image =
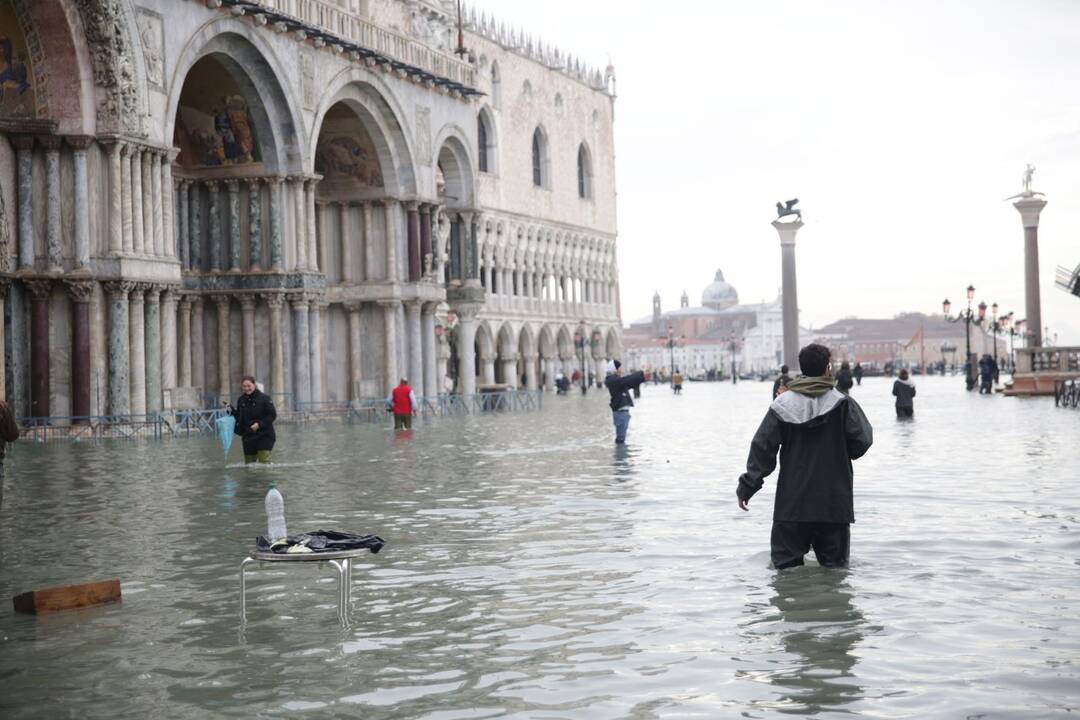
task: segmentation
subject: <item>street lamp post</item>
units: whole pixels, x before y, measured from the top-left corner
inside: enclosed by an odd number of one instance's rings
[[[736,361],[736,357],[737,343],[734,331],[732,331],[729,336],[729,348],[731,352],[731,373],[732,385],[737,384],[738,376]]]
[[[669,349],[670,354],[669,377],[669,384],[673,383],[672,377],[675,371],[674,352],[675,347],[683,345],[685,342],[685,335],[678,339],[674,338],[673,329],[670,325],[668,328],[667,340],[663,345]]]
[[[973,390],[976,383],[971,351],[971,341],[970,337],[972,324],[981,326],[985,318],[987,307],[984,301],[978,304],[978,316],[977,319],[971,305],[976,289],[970,284],[967,289],[967,308],[954,318],[950,314],[951,302],[946,298],[942,304],[945,320],[952,323],[965,322],[966,351],[965,362],[965,382],[967,390]]]
[[[586,337],[584,331],[584,323],[575,331],[574,340],[575,346],[580,355],[581,369],[581,376],[580,380],[582,396],[587,394],[588,384],[585,369],[585,350],[584,352]]]

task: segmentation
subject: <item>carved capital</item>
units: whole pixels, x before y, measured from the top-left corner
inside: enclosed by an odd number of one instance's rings
[[[24,134],[9,135],[9,137],[16,150],[25,151],[32,150],[34,145],[35,137],[34,135]]]
[[[41,145],[49,151],[58,151],[61,147],[63,143],[63,136],[47,135],[41,135],[38,139]]]
[[[73,136],[67,136],[65,139],[67,145],[77,151],[86,151],[94,141],[93,136],[75,135]]]
[[[285,178],[281,176],[270,176],[265,179],[268,184],[272,186],[280,186],[285,180]]]
[[[252,192],[258,192],[263,178],[253,177],[246,180],[249,186],[249,190]]]
[[[219,189],[220,182],[217,180],[206,180],[202,181],[205,187],[212,193],[216,193]]]
[[[77,303],[87,303],[91,300],[96,282],[89,280],[65,280],[66,289],[72,302]]]
[[[165,290],[166,286],[162,284],[152,283],[147,283],[144,285],[146,302],[152,304],[156,304],[160,302],[161,293]]]
[[[347,313],[352,314],[358,313],[362,311],[363,303],[358,301],[350,301],[343,304]]]
[[[210,300],[217,306],[219,310],[223,309],[228,310],[230,307],[232,298],[226,294],[210,295]]]
[[[279,310],[283,307],[285,299],[284,295],[280,293],[273,293],[269,294],[266,294],[262,296],[268,307],[272,310]]]
[[[45,278],[35,278],[23,280],[33,298],[37,300],[45,300],[50,296],[52,288],[52,280]]]
[[[240,181],[234,178],[228,178],[223,181],[227,188],[230,193],[238,193],[239,189]]]
[[[129,302],[135,303],[136,302],[141,303],[144,301],[144,297],[149,284],[144,282],[137,282],[132,283],[132,287],[129,293]]]
[[[136,283],[130,281],[123,280],[119,281],[110,281],[103,284],[105,289],[109,294],[111,299],[116,300],[127,300],[130,292],[134,289]]]
[[[236,298],[239,302],[243,311],[247,312],[248,311],[254,312],[256,305],[256,296],[249,293],[244,293],[236,296]]]
[[[404,302],[405,306],[408,313],[413,314],[421,314],[424,304],[423,300],[415,299]]]

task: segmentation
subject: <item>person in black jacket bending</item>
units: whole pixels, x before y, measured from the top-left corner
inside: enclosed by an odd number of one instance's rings
[[[864,455],[873,443],[872,427],[856,401],[837,390],[831,374],[830,351],[822,345],[810,344],[799,352],[799,363],[802,371],[773,402],[752,441],[745,473],[739,479],[737,494],[739,507],[745,511],[751,498],[763,486],[763,479],[775,469],[778,451],[780,462],[771,535],[771,555],[774,566],[778,569],[802,565],[806,554],[812,547],[821,566],[844,567],[849,561],[850,523],[854,522],[852,461]]]
[[[644,371],[639,371],[623,376],[621,369],[621,362],[617,360],[607,362],[605,383],[610,395],[610,402],[615,430],[615,444],[624,444],[630,420],[630,409],[634,404],[630,394],[631,389],[635,389],[645,381]]]
[[[245,463],[269,463],[276,438],[273,423],[276,418],[276,410],[269,396],[258,390],[254,377],[246,376],[242,380],[241,388],[243,393],[237,401],[233,413],[236,419],[235,434],[241,436]]]

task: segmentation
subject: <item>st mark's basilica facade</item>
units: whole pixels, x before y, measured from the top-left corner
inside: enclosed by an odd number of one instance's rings
[[[585,362],[593,372],[619,351],[613,137],[614,71],[600,72],[498,20],[465,11],[463,53],[457,53],[456,2],[433,0],[0,0],[0,287],[3,304],[3,391],[19,417],[127,416],[237,396],[241,376],[253,374],[284,408],[380,397],[403,375],[425,396],[450,391],[471,394],[483,383],[538,388]]]

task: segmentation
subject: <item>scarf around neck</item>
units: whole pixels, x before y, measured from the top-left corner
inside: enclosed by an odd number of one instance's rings
[[[827,393],[835,387],[836,383],[835,379],[828,377],[809,377],[800,375],[787,384],[788,390],[809,397],[819,397]]]

